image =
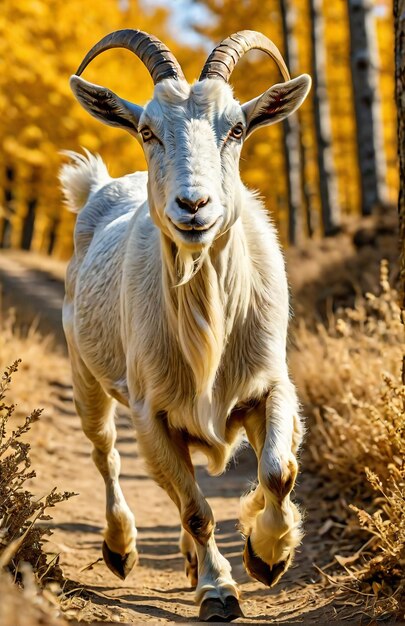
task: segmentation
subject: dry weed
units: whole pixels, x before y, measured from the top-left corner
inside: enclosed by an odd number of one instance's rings
[[[358,530],[359,522],[362,529],[371,535],[372,540],[367,542],[367,550],[355,552],[356,557],[336,558],[357,582],[355,587],[370,598],[368,614],[377,617],[402,613],[401,598],[404,590],[403,569],[405,562],[405,492],[405,425],[404,421],[405,389],[401,382],[401,365],[404,348],[403,333],[397,292],[388,284],[388,265],[385,261],[381,265],[380,292],[359,298],[354,308],[341,310],[330,322],[329,328],[318,326],[318,334],[312,334],[303,326],[298,330],[297,341],[299,348],[292,356],[293,368],[307,411],[310,415],[307,447],[314,462],[325,481],[325,493],[336,496],[333,501],[334,510],[348,502],[358,518],[357,524],[345,513],[347,527],[345,532]]]
[[[31,469],[30,444],[24,441],[24,437],[40,416],[41,410],[35,410],[12,429],[15,408],[13,404],[6,404],[6,395],[9,390],[13,375],[17,372],[20,361],[16,361],[7,368],[0,380],[0,586],[2,593],[6,593],[10,585],[10,578],[4,573],[5,569],[17,583],[23,583],[26,588],[24,592],[25,598],[34,597],[35,601],[29,609],[34,620],[39,624],[46,603],[37,588],[38,584],[43,588],[47,582],[63,580],[58,564],[58,558],[49,558],[43,549],[43,538],[51,533],[50,529],[39,523],[53,519],[47,512],[51,508],[75,494],[68,492],[59,493],[55,488],[44,497],[35,497],[26,487],[27,482],[35,477],[35,471]],[[3,616],[1,620],[2,624],[10,623],[10,615],[15,615],[15,604],[25,600],[14,592],[2,606]]]

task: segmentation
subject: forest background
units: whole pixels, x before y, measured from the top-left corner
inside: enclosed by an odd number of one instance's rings
[[[131,27],[149,31],[166,42],[180,62],[189,81],[197,79],[210,45],[243,28],[259,30],[275,41],[285,55],[292,77],[307,71],[313,78],[313,90],[298,114],[284,123],[264,128],[246,143],[242,156],[242,176],[247,185],[260,191],[276,223],[283,243],[299,243],[309,237],[336,233],[345,217],[372,212],[396,203],[398,191],[396,112],[394,94],[394,32],[391,0],[334,0],[326,3],[319,0],[244,0],[236,3],[230,0],[207,0],[161,4],[154,0],[106,0],[100,12],[98,0],[87,0],[85,12],[80,0],[4,0],[0,14],[0,142],[2,146],[0,168],[0,246],[30,249],[65,259],[71,255],[74,217],[63,209],[57,178],[62,149],[79,150],[83,146],[102,155],[114,177],[147,167],[141,149],[130,136],[107,127],[90,118],[73,97],[67,81],[88,49],[103,35],[115,29]],[[86,72],[86,79],[107,86],[127,99],[143,105],[152,95],[152,84],[145,68],[126,51],[116,50],[97,59]],[[254,51],[242,59],[232,78],[236,96],[243,102],[250,99],[280,80],[276,66]]]

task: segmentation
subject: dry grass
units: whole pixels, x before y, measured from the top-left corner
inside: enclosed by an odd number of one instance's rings
[[[401,364],[404,346],[397,292],[389,286],[387,262],[381,265],[380,291],[358,299],[354,308],[340,310],[336,316],[330,319],[329,328],[319,325],[316,334],[308,331],[303,324],[298,330],[296,340],[297,348],[292,355],[292,367],[309,417],[307,448],[317,469],[324,478],[325,492],[331,500],[331,515],[339,515],[347,521],[344,531],[347,552],[347,535],[352,531],[353,554],[345,558],[339,555],[335,558],[346,570],[352,581],[351,589],[367,595],[368,615],[378,617],[393,614],[402,616],[401,597],[403,602],[404,581],[402,572],[405,561],[405,522],[403,514],[405,507],[405,426],[404,422],[405,390],[401,382]],[[358,551],[358,526],[369,535],[366,547]]]
[[[25,564],[22,568],[23,572],[23,587],[15,585],[12,577],[7,573],[0,571],[0,596],[2,600],[0,603],[0,622],[2,626],[66,626],[67,622],[60,617],[60,613],[55,596],[48,590],[39,590],[29,566]]]
[[[27,333],[22,333],[16,320],[16,315],[14,309],[9,309],[6,314],[2,316],[0,306],[0,366],[1,370],[21,356],[22,361],[19,367],[18,375],[14,377],[12,389],[8,392],[8,400],[15,405],[17,416],[22,417],[29,413],[35,405],[47,409],[50,405],[48,395],[49,383],[54,380],[70,383],[70,372],[69,365],[61,350],[57,348],[53,336],[42,336],[37,330],[35,324],[31,324]]]

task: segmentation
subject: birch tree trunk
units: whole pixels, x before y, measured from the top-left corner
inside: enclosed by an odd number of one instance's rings
[[[399,218],[400,246],[400,277],[402,321],[405,325],[405,0],[394,0],[395,42],[395,66],[396,88],[396,97],[398,116],[398,147],[400,183],[398,204]],[[402,381],[405,386],[405,357],[404,355],[402,367]]]
[[[324,25],[322,10],[322,0],[309,0],[311,32],[311,50],[315,127],[317,142],[317,153],[320,193],[322,213],[323,231],[325,235],[331,235],[335,233],[340,224],[340,209],[337,188],[337,182],[331,149],[331,130],[330,113],[326,83]]]
[[[376,206],[386,204],[387,193],[385,180],[386,176],[386,168],[382,124],[381,107],[378,83],[378,46],[371,0],[349,0],[348,5],[350,32],[350,54],[357,133],[357,145],[358,159],[361,179],[360,183],[362,202],[362,215],[370,215]]]
[[[300,125],[298,111],[284,120],[284,154],[286,166],[287,184],[289,210],[288,223],[288,235],[290,244],[297,244],[302,240],[303,232],[303,221],[304,207],[306,215],[308,210],[308,200],[305,195],[303,180],[304,176],[303,171]],[[298,75],[298,54],[297,43],[293,31],[295,17],[294,10],[291,5],[291,0],[279,0],[280,10],[282,21],[284,55],[287,66],[293,76]]]

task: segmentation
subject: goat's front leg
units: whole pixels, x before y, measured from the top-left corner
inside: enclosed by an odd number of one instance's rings
[[[287,376],[274,382],[269,393],[254,411],[247,416],[244,423],[248,437],[256,453],[258,460],[258,484],[256,488],[241,499],[241,525],[246,538],[246,542],[243,556],[245,567],[250,575],[269,586],[276,584],[292,562],[295,550],[302,538],[301,517],[298,508],[290,499],[290,493],[294,486],[297,473],[296,453],[302,437],[302,427],[298,411],[298,405],[294,387]]]
[[[200,605],[200,621],[229,621],[243,615],[238,603],[238,588],[232,577],[230,564],[220,553],[216,545],[214,534],[215,525],[212,511],[195,481],[193,468],[187,443],[182,433],[168,427],[166,416],[161,414],[154,415],[146,410],[134,413],[134,420],[138,438],[138,442],[151,474],[158,484],[165,489],[179,509],[182,525],[184,530],[183,537],[184,548],[189,541],[188,534],[193,538],[198,561],[198,580],[196,590],[196,600]]]
[[[198,565],[197,552],[196,554],[194,539],[190,533],[182,527],[179,544],[180,550],[185,560],[185,564],[186,574],[192,588],[196,588],[198,581]]]

